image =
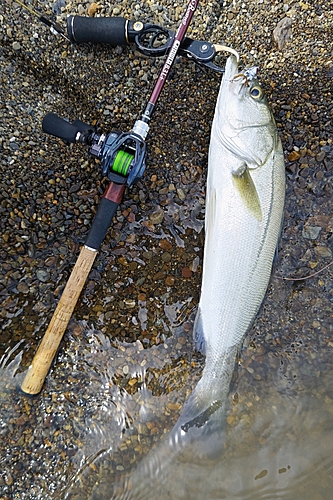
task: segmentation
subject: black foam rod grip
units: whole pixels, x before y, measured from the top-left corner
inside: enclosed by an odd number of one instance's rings
[[[52,113],[48,113],[44,118],[42,124],[42,130],[46,133],[52,135],[61,139],[66,142],[75,143],[77,135],[80,131],[79,128],[73,125],[67,121],[57,115]]]
[[[124,46],[128,45],[126,34],[126,19],[121,17],[93,17],[69,16],[67,19],[67,28],[68,36],[72,42],[80,44],[89,42],[97,44],[102,43],[108,44],[114,47],[118,45],[120,46]]]
[[[114,216],[116,213],[119,204],[102,197],[96,214],[91,227],[85,242],[85,245],[95,250],[99,250]]]

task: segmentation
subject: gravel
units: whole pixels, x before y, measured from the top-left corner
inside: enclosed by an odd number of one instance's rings
[[[1,313],[0,356],[21,342],[22,360],[12,353],[0,371],[2,407],[0,411],[1,453],[0,500],[65,498],[69,482],[74,486],[70,498],[92,498],[95,479],[108,484],[135,464],[177,419],[181,406],[199,378],[204,359],[192,352],[191,330],[201,282],[205,188],[209,134],[221,77],[186,60],[178,58],[158,104],[147,140],[147,168],[143,179],[127,192],[91,272],[44,391],[33,401],[12,390],[21,376],[12,374],[28,367],[61,294],[96,211],[107,182],[102,176],[98,165],[81,146],[67,146],[41,132],[41,121],[47,112],[97,125],[104,131],[129,130],[143,110],[161,65],[161,60],[144,57],[133,48],[110,48],[99,46],[74,46],[54,35],[13,0],[6,0],[0,6],[0,93],[2,102],[0,128],[0,204],[1,248],[0,289]],[[282,281],[280,277],[297,278],[317,272],[333,259],[332,208],[333,145],[332,141],[333,15],[329,2],[213,1],[201,3],[188,32],[194,38],[227,44],[240,52],[242,65],[256,64],[280,132],[286,159],[287,197],[279,257],[265,303],[242,351],[239,370],[243,389],[239,405],[234,404],[236,389],[231,391],[228,423],[232,429],[240,423],[244,408],[265,392],[259,382],[269,375],[278,389],[309,387],[308,378],[332,380],[329,365],[333,344],[332,321],[332,266],[307,281]],[[57,2],[57,21],[64,26],[68,14],[116,15],[158,23],[175,31],[186,5],[175,2],[101,2],[94,5],[73,0],[64,6]],[[281,359],[287,368],[289,359],[299,360],[296,379],[291,373],[281,372]],[[311,388],[323,407],[328,404],[326,389]],[[53,2],[28,3],[50,16]],[[113,447],[108,460],[94,463],[93,456]],[[143,393],[148,414],[145,422],[138,424]],[[251,446],[250,430],[241,446]],[[250,429],[253,413],[244,427]],[[297,440],[303,428],[294,429]],[[81,481],[75,482],[79,469],[82,473]]]

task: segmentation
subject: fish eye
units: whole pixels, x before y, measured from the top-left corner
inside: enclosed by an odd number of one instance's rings
[[[260,87],[254,86],[250,91],[250,96],[257,100],[261,99],[261,98],[263,95],[263,93]]]

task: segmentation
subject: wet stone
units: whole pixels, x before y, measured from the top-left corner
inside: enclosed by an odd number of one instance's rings
[[[181,273],[184,278],[190,278],[192,276],[192,272],[190,268],[186,267],[182,268],[182,269]]]
[[[292,28],[293,22],[291,18],[289,17],[285,17],[278,23],[273,32],[273,37],[277,45],[279,50],[282,50],[286,44],[286,43],[290,41],[292,37]]]
[[[142,253],[142,257],[146,260],[151,260],[153,256],[153,253],[150,251],[146,251]]]
[[[50,276],[49,272],[41,269],[36,271],[36,275],[39,280],[43,282],[47,282]]]
[[[168,263],[171,261],[172,257],[170,253],[166,252],[164,252],[161,257],[163,262]]]
[[[320,162],[324,161],[324,160],[326,156],[326,155],[325,151],[322,151],[316,155],[316,161]]]
[[[316,247],[315,248],[315,252],[318,257],[323,258],[332,258],[332,252],[328,247],[324,246],[318,246]]]
[[[164,212],[162,208],[161,207],[157,207],[149,216],[150,219],[153,224],[160,224],[163,220],[164,216]]]
[[[51,267],[52,266],[56,263],[57,259],[55,256],[51,256],[49,257],[45,260],[45,264],[47,267]]]
[[[22,282],[20,282],[19,284],[18,282],[17,289],[20,293],[24,293],[25,294],[29,292],[29,288],[26,283]]]
[[[317,239],[322,228],[318,226],[307,226],[303,228],[302,235],[304,238],[313,240]]]

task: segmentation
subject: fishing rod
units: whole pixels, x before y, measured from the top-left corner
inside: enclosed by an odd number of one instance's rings
[[[98,17],[68,16],[66,26],[67,34],[62,26],[51,18],[38,12],[19,0],[16,2],[34,15],[37,19],[49,28],[52,34],[59,35],[70,43],[79,45],[85,43],[106,44],[112,47],[135,45],[136,50],[148,57],[158,57],[165,56],[171,48],[175,35],[173,31],[157,24],[134,21],[121,17]],[[231,48],[221,44],[214,44],[209,41],[195,40],[185,36],[180,43],[177,54],[194,62],[198,65],[212,70],[218,73],[223,73],[225,69],[214,62],[219,52],[226,51],[232,53],[238,58],[237,52]]]
[[[88,145],[90,153],[101,160],[103,174],[108,176],[111,181],[103,195],[87,238],[78,258],[40,345],[25,376],[21,388],[24,393],[31,395],[35,395],[39,393],[55,356],[82,289],[110,224],[122,199],[125,185],[129,186],[143,175],[145,164],[146,145],[145,140],[149,130],[149,123],[155,108],[156,104],[181,44],[198,4],[200,0],[190,0],[184,15],[170,47],[156,83],[141,118],[136,121],[131,131],[122,133],[97,134],[93,128],[78,120],[71,124],[54,114],[47,114],[43,121],[43,131],[60,138],[69,143],[79,142]]]
[[[174,32],[166,28],[156,24],[147,23],[145,24],[140,21],[131,21],[122,17],[100,17],[94,18],[79,16],[69,16],[67,19],[67,32],[69,40],[73,43],[80,44],[85,43],[106,44],[112,47],[118,46],[135,45],[136,50],[148,57],[158,57],[166,55],[170,49],[174,39]],[[177,54],[190,60],[203,67],[211,69],[218,73],[223,73],[225,69],[214,62],[215,58],[220,52],[225,51],[232,52],[237,58],[238,54],[235,50],[222,44],[214,44],[208,41],[196,40],[185,36],[180,43]]]
[[[65,35],[65,32],[63,28],[57,23],[51,19],[49,17],[39,13],[31,7],[27,5],[20,0],[17,0],[16,4],[17,3],[27,10],[36,17],[40,21],[47,26],[54,35],[60,35],[65,39],[68,41],[72,41]]]
[[[146,145],[145,140],[149,130],[149,124],[158,100],[179,50],[184,50],[185,35],[200,0],[190,0],[180,24],[173,38],[168,31],[169,37],[164,49],[166,57],[160,73],[141,118],[137,119],[131,131],[127,132],[113,132],[106,134],[101,134],[93,127],[79,120],[71,123],[52,113],[46,115],[42,124],[43,131],[61,139],[66,143],[80,143],[87,146],[90,154],[100,160],[103,175],[109,178],[110,182],[102,197],[90,230],[47,329],[21,385],[21,389],[25,394],[34,395],[39,394],[52,363],[94,261],[123,196],[125,186],[130,186],[142,177],[145,169]],[[112,21],[99,21],[91,25],[90,20],[69,18],[70,27],[69,31],[70,37],[82,40],[86,22],[91,26],[89,37],[98,43],[105,37],[100,34],[100,22],[110,27],[110,23],[118,28],[113,36],[108,35],[109,43],[130,43],[130,24],[123,19],[112,18]],[[223,51],[236,52],[223,46]],[[193,42],[187,42],[187,47]]]

